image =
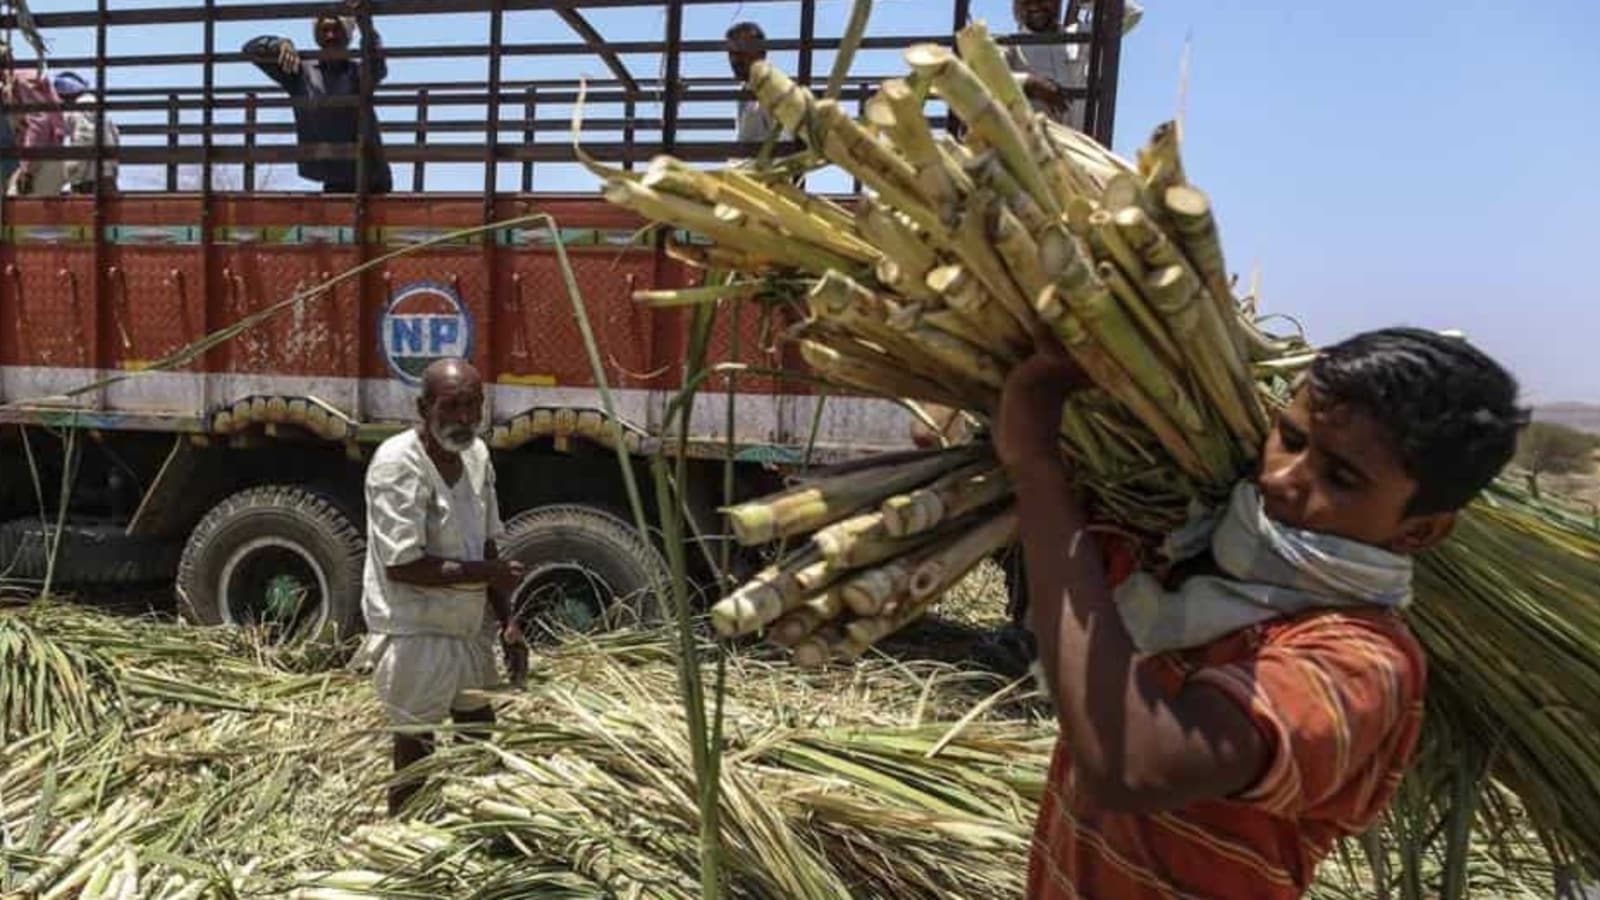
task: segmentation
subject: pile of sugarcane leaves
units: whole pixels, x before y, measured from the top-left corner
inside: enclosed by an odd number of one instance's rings
[[[352,673],[308,671],[315,661],[262,647],[248,633],[110,615],[61,603],[39,601],[0,607],[0,760],[0,895],[35,898],[362,897],[699,897],[696,781],[677,681],[675,635],[655,630],[571,637],[541,650],[526,691],[500,695],[502,727],[489,745],[446,739],[414,817],[391,822],[378,809],[388,771],[388,738],[366,679]],[[809,671],[745,652],[727,659],[720,843],[728,897],[1020,897],[1029,842],[1055,728],[1027,681],[1009,683],[983,671],[874,655],[845,670]],[[1400,896],[1437,896],[1449,868],[1437,800],[1456,762],[1432,757],[1413,781],[1383,830],[1325,865],[1318,897],[1372,896],[1376,883],[1413,888]],[[1466,859],[1467,883],[1486,897],[1547,896],[1553,865],[1509,792],[1497,786],[1473,817],[1480,826]]]

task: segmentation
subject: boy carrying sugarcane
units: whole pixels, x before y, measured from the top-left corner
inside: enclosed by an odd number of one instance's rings
[[[1388,803],[1416,747],[1423,708],[1426,661],[1399,614],[1411,598],[1412,556],[1446,539],[1460,510],[1508,463],[1525,417],[1512,376],[1464,340],[1412,329],[1389,329],[1360,335],[1320,353],[1267,437],[1256,477],[1237,486],[1221,515],[1172,536],[1167,549],[1179,561],[1170,572],[1127,574],[1128,562],[1090,533],[1057,439],[1062,402],[1084,378],[1053,341],[1009,374],[1000,402],[995,446],[1016,488],[1031,601],[1028,619],[1040,653],[1037,671],[1054,701],[1061,730],[1036,830],[1029,875],[1030,898],[1289,898],[1301,896],[1336,840],[1365,831]]]

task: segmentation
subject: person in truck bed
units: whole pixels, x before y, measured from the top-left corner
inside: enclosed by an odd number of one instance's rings
[[[4,191],[9,196],[48,196],[60,194],[64,179],[63,161],[56,159],[19,159],[12,148],[45,148],[62,146],[65,139],[65,120],[59,109],[60,100],[48,75],[40,68],[20,68],[16,66],[9,43],[0,38],[0,104],[6,116],[10,139],[0,150],[0,171],[4,171]],[[54,106],[54,109],[20,109],[28,106]]]
[[[1008,48],[1007,57],[1033,107],[1058,123],[1081,129],[1085,126],[1085,108],[1082,100],[1072,100],[1070,90],[1086,88],[1089,78],[1090,53],[1088,45],[1076,43],[1017,44]],[[1077,0],[1068,0],[1064,16],[1062,0],[1013,0],[1013,10],[1016,21],[1023,35],[1070,35],[1091,32],[1092,24],[1086,22],[1089,5]],[[1144,12],[1141,5],[1130,0],[1125,6],[1122,31],[1124,36],[1140,22]]]
[[[65,115],[66,133],[66,147],[94,147],[98,145],[111,150],[119,146],[119,132],[114,121],[97,108],[97,99],[83,78],[72,72],[65,72],[56,76],[53,82],[57,93],[68,109]],[[96,161],[91,159],[66,160],[64,171],[67,190],[73,193],[92,194],[96,192]],[[117,185],[118,161],[112,157],[99,160],[99,180],[106,192],[115,192]]]
[[[318,16],[314,22],[314,37],[322,58],[315,60],[302,59],[290,38],[275,36],[259,36],[248,41],[242,49],[252,62],[299,102],[294,108],[297,139],[302,146],[325,145],[352,148],[358,144],[363,118],[365,122],[367,192],[377,194],[391,192],[393,185],[391,169],[383,153],[379,122],[372,106],[359,106],[362,93],[360,61],[351,54],[350,47],[358,22],[371,52],[370,71],[374,88],[388,76],[380,37],[367,11],[365,0],[349,0],[344,6]],[[297,171],[302,178],[321,183],[327,193],[355,193],[358,186],[357,161],[354,157],[300,160]]]
[[[741,85],[741,97],[737,105],[735,140],[742,143],[760,144],[780,128],[778,122],[757,100],[747,86],[751,68],[755,63],[767,57],[765,32],[756,22],[742,21],[731,26],[725,34],[730,70]]]
[[[485,618],[486,609],[493,608],[509,662],[525,644],[510,604],[523,573],[521,564],[500,558],[496,541],[503,535],[490,453],[478,435],[484,408],[483,380],[471,365],[457,358],[433,362],[424,373],[418,408],[420,424],[385,441],[373,455],[365,480],[368,538],[362,604],[369,635],[355,664],[373,667],[376,689],[393,726],[438,726],[448,718],[478,738],[496,721],[487,700],[472,693],[498,683],[493,638],[494,623]],[[433,735],[412,730],[394,735],[393,760],[396,776],[387,797],[390,815],[398,815],[421,783],[405,771],[433,751]]]
[[[1059,410],[1082,376],[1053,341],[1010,373],[997,411],[996,450],[1015,485],[1030,592],[1029,624],[1040,651],[1036,672],[1053,701],[1060,731],[1033,842],[1028,883],[1032,898],[1297,898],[1307,891],[1319,862],[1339,838],[1362,833],[1389,803],[1416,748],[1423,711],[1426,660],[1400,614],[1411,598],[1412,556],[1447,539],[1457,515],[1509,462],[1526,417],[1512,376],[1462,339],[1409,328],[1362,334],[1320,352],[1269,432],[1255,478],[1239,483],[1218,516],[1175,533],[1169,543],[1180,562],[1163,577],[1131,570],[1131,555],[1091,535],[1058,442]]]

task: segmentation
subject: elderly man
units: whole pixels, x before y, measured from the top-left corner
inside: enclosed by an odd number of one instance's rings
[[[1020,44],[1009,48],[1008,55],[1011,66],[1036,109],[1043,112],[1056,122],[1080,129],[1084,127],[1085,104],[1071,98],[1070,91],[1088,86],[1090,55],[1088,45],[1074,43]],[[1064,16],[1062,0],[1013,0],[1014,16],[1024,35],[1072,35],[1092,30],[1092,25],[1085,21],[1089,5],[1078,0],[1068,0]],[[1141,5],[1131,0],[1126,3],[1122,30],[1124,35],[1137,25],[1144,13]]]
[[[370,45],[373,87],[385,80],[387,69],[380,37],[366,11],[366,0],[347,0],[343,7],[317,16],[313,31],[321,59],[303,61],[290,38],[275,36],[255,37],[244,45],[243,52],[265,73],[301,103],[294,107],[297,138],[302,145],[326,144],[354,147],[358,142],[360,123],[364,118],[367,142],[366,179],[368,193],[387,193],[392,190],[392,171],[382,152],[380,125],[373,109],[350,105],[351,100],[362,96],[360,64],[349,51],[358,22]],[[300,177],[321,183],[326,193],[355,193],[357,189],[357,160],[350,157],[338,159],[302,159],[297,166]]]
[[[511,608],[511,598],[522,578],[521,564],[499,558],[496,542],[503,530],[497,507],[494,472],[486,445],[477,437],[483,418],[484,390],[478,371],[461,359],[443,359],[426,368],[418,404],[419,424],[385,441],[374,454],[366,478],[368,549],[364,575],[363,609],[370,635],[362,656],[374,667],[376,688],[392,724],[412,729],[395,735],[393,760],[397,776],[388,796],[390,815],[398,814],[421,782],[402,773],[432,751],[432,735],[415,727],[441,725],[447,717],[479,737],[494,723],[493,709],[475,692],[498,682],[492,636],[486,627],[485,608],[492,605],[507,650],[521,649],[524,640]]]

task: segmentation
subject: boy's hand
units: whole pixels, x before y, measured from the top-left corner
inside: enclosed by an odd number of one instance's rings
[[[1067,398],[1073,391],[1090,385],[1088,379],[1054,336],[1041,332],[1035,334],[1035,353],[1010,371],[1004,385],[995,419],[994,442],[997,455],[1004,466],[1012,470],[1042,462],[1061,465],[1060,428],[1062,410]]]

